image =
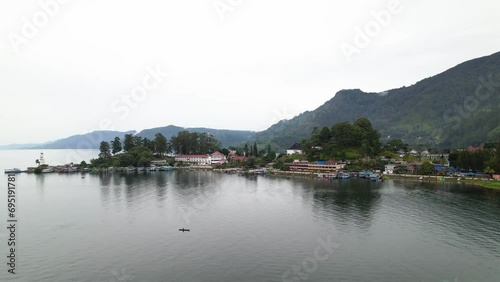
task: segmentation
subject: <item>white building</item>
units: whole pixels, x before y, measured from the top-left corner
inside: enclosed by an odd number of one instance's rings
[[[385,169],[384,174],[394,174],[395,167],[398,165],[395,164],[387,164],[386,166],[385,164]]]
[[[216,151],[210,155],[206,154],[192,154],[194,155],[187,154],[183,154],[175,156],[175,162],[181,162],[190,163],[198,165],[218,165],[223,164],[227,162],[227,158],[226,157],[223,153]]]
[[[218,151],[217,151],[210,155],[211,160],[211,164],[213,164],[218,165],[223,164],[227,162],[227,160],[226,156],[222,153]]]
[[[303,150],[302,152],[302,145],[299,143],[294,143],[287,151],[287,155],[298,154],[302,154]]]
[[[206,154],[196,155],[189,155],[185,154],[183,155],[179,155],[175,156],[175,162],[180,162],[191,163],[199,165],[210,165],[211,163],[211,159],[210,155]]]

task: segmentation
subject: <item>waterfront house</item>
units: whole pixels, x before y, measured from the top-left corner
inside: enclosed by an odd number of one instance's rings
[[[385,174],[394,174],[395,169],[397,165],[395,164],[389,164],[385,165],[384,175]]]
[[[181,162],[194,164],[199,165],[210,165],[211,163],[211,159],[210,155],[206,154],[180,154],[182,155],[177,155],[175,158],[175,162]]]
[[[341,170],[345,167],[345,163],[328,162],[322,161],[313,162],[301,161],[296,160],[291,163],[284,163],[289,167],[291,171],[303,172],[320,173],[332,173]]]
[[[227,159],[225,155],[222,153],[218,151],[216,151],[210,155],[211,163],[211,164],[216,165],[220,165],[226,163],[227,163]]]

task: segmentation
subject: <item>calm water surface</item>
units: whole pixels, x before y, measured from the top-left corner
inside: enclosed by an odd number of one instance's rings
[[[6,188],[0,194],[0,237],[0,281],[287,281],[500,281],[500,193],[466,186],[392,181],[377,183],[360,180],[335,180],[239,176],[200,171],[178,171],[138,174],[85,174],[52,174],[38,175],[20,174],[17,181],[19,192],[18,268],[15,276],[7,274]],[[2,170],[17,152],[19,167],[32,166],[28,151],[0,151]],[[64,163],[64,153],[47,152],[62,155],[57,158]],[[178,232],[183,227],[190,228],[191,232]],[[7,180],[4,174],[2,186],[6,187]],[[23,166],[22,159],[29,163]]]

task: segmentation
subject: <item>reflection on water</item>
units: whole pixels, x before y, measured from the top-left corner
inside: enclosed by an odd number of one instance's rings
[[[500,192],[453,184],[395,181],[379,183],[356,179],[336,180],[227,175],[205,171],[175,171],[167,172],[121,173],[74,175],[47,174],[19,176],[22,224],[19,256],[23,258],[23,269],[18,281],[113,281],[113,271],[124,269],[138,281],[281,281],[283,273],[299,265],[313,255],[319,239],[331,234],[339,247],[309,275],[307,281],[449,281],[457,277],[459,281],[496,281],[500,274]],[[5,273],[0,271],[0,281],[8,281]],[[0,202],[6,202],[5,193],[0,193]],[[178,232],[183,227],[190,228],[191,232]]]

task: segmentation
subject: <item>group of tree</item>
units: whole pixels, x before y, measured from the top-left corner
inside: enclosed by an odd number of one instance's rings
[[[130,134],[125,134],[123,144],[118,136],[109,142],[103,141],[100,144],[98,158],[91,160],[91,164],[96,167],[102,167],[117,166],[121,167],[132,166],[149,166],[154,157],[154,154],[161,158],[167,153],[170,152],[170,148],[166,138],[162,134],[158,133],[153,140]]]
[[[178,154],[207,154],[212,153],[220,149],[221,143],[212,135],[205,133],[201,133],[185,131],[180,131],[177,136],[173,136],[170,142],[172,150]]]
[[[259,151],[258,148],[257,143],[255,142],[251,145],[245,144],[243,149],[244,155],[248,157],[252,156],[257,157],[267,155],[271,149],[269,144],[266,152],[266,150]]]
[[[303,140],[303,144],[304,152],[307,156],[309,160],[317,160],[334,158],[337,159],[355,159],[365,157],[376,157],[381,151],[381,147],[380,134],[377,130],[373,128],[371,122],[365,118],[359,118],[352,124],[346,121],[334,124],[331,128],[325,126],[320,130],[315,130],[310,138]]]
[[[500,141],[496,145],[492,146],[485,147],[481,149],[475,151],[463,150],[457,150],[450,153],[449,157],[450,165],[458,168],[463,170],[480,171],[484,171],[488,173],[500,173]]]
[[[160,133],[156,134],[153,140],[136,135],[126,134],[122,143],[119,137],[115,137],[112,141],[108,142],[104,141],[100,143],[99,153],[99,157],[91,162],[93,166],[101,167],[112,166],[148,166],[154,157],[161,158],[172,151],[178,154],[207,154],[212,153],[220,149],[221,145],[219,141],[212,135],[205,133],[201,133],[181,131],[168,142],[167,138]],[[227,155],[230,151],[225,149]]]

